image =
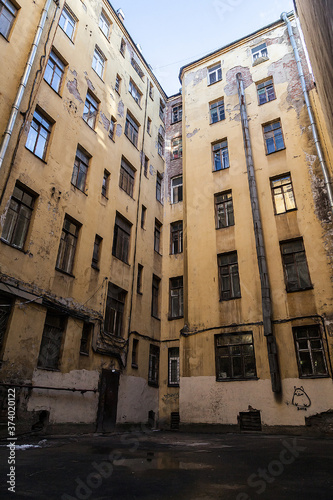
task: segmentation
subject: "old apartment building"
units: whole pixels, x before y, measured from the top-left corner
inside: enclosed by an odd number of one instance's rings
[[[1,411],[5,411],[7,386],[16,387],[18,421],[23,429],[74,425],[108,432],[118,425],[147,424],[165,428],[213,426],[217,429],[300,429],[319,426],[328,429],[333,402],[332,383],[332,210],[328,177],[332,175],[333,149],[293,14],[180,69],[181,93],[168,97],[125,27],[122,10],[116,12],[107,0],[28,1],[0,0],[0,39],[3,71],[0,76],[1,133],[0,160],[0,353]],[[308,109],[314,113],[318,136],[316,140]],[[298,67],[296,61],[293,44],[301,54]],[[298,68],[304,73],[303,93]]]

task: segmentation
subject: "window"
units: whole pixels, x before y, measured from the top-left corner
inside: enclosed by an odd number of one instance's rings
[[[164,139],[163,137],[159,132],[158,137],[158,153],[162,158],[164,154]]]
[[[222,80],[222,74],[221,63],[219,63],[209,68],[208,69],[208,85],[210,85]]]
[[[324,348],[319,325],[311,325],[309,326],[294,327],[293,331],[295,342],[299,373],[300,377],[314,377],[327,376],[328,373]]]
[[[165,103],[160,99],[159,115],[162,121],[164,121],[165,107]]]
[[[150,81],[149,86],[149,96],[153,101],[154,97],[154,87],[152,83]]]
[[[107,170],[105,170],[103,176],[102,186],[102,190],[101,192],[104,197],[107,197],[108,195],[109,188],[110,174]]]
[[[145,177],[148,177],[148,171],[149,163],[149,159],[146,155],[145,157],[144,164],[144,173]]]
[[[52,88],[54,90],[58,93],[60,92],[61,85],[64,74],[65,65],[61,59],[57,56],[53,50],[52,50],[49,57],[46,67],[44,75],[44,79]]]
[[[152,298],[151,315],[156,318],[158,318],[159,314],[159,288],[161,279],[154,275],[153,274],[152,287]]]
[[[98,110],[98,103],[88,90],[84,107],[83,118],[89,126],[93,129],[94,129],[96,121]]]
[[[214,160],[214,170],[217,171],[229,168],[229,162],[228,147],[227,140],[224,140],[218,143],[212,145]]]
[[[132,347],[132,361],[131,363],[132,367],[137,368],[138,366],[138,348],[139,340],[134,338],[133,340]]]
[[[268,53],[266,43],[264,43],[252,49],[252,60],[254,64],[257,60],[258,63],[268,58]]]
[[[284,269],[286,288],[288,292],[290,292],[312,288],[309,272],[307,264],[303,241],[302,239],[297,239],[289,242],[281,243],[280,244]]]
[[[87,355],[89,355],[89,350],[90,346],[91,336],[93,328],[93,324],[86,322],[85,322],[83,326],[81,339],[80,346],[80,354]]]
[[[171,180],[171,203],[174,204],[183,201],[183,180],[182,176],[179,176],[172,179]]]
[[[160,246],[161,232],[162,224],[156,219],[155,219],[154,238],[154,250],[155,252],[160,253],[161,245]]]
[[[151,134],[151,127],[152,121],[148,116],[147,121],[147,132],[150,136]]]
[[[257,89],[258,101],[259,105],[261,105],[273,100],[276,98],[275,93],[272,77],[264,82],[257,84]]]
[[[156,198],[160,203],[161,201],[161,195],[162,181],[162,177],[160,173],[158,172],[157,171],[156,182]]]
[[[109,334],[113,335],[117,337],[121,337],[123,333],[123,321],[125,301],[126,296],[127,292],[109,282],[107,295],[105,315],[104,324],[104,331]]]
[[[280,120],[279,120],[270,124],[263,126],[264,132],[264,136],[266,148],[266,153],[269,154],[281,150],[285,148]]]
[[[256,378],[256,369],[253,336],[252,332],[243,332],[245,333],[215,335],[216,378],[216,380],[220,381],[236,379],[250,379]]]
[[[126,263],[128,263],[129,248],[131,228],[131,224],[123,218],[117,214],[115,220],[114,235],[112,253],[113,256]]]
[[[178,122],[182,120],[182,106],[181,104],[172,107],[172,123],[174,123]]]
[[[124,38],[122,38],[120,48],[120,53],[121,53],[124,58],[125,56],[126,46],[126,42]]]
[[[95,238],[93,252],[92,261],[91,266],[96,269],[99,269],[100,256],[102,243],[103,239],[98,235],[96,235]]]
[[[141,217],[141,228],[143,229],[145,228],[146,214],[147,210],[145,206],[143,205],[142,204]]]
[[[0,0],[0,33],[7,39],[14,22],[17,12],[17,10],[13,4],[8,0]]]
[[[170,288],[169,303],[169,319],[174,319],[183,317],[183,277],[178,277],[176,278],[171,278],[169,281]]]
[[[2,239],[14,247],[19,249],[23,248],[27,235],[32,214],[34,205],[35,197],[32,195],[22,187],[16,184],[14,188],[13,194],[11,197],[9,206],[4,224],[2,235]]]
[[[171,243],[170,248],[171,246],[171,252],[169,252],[173,255],[175,254],[182,253],[183,251],[183,221],[179,221],[177,222],[171,223],[170,228]]]
[[[138,294],[142,294],[142,286],[143,270],[143,266],[140,264],[138,264],[137,282],[137,292]]]
[[[53,370],[57,370],[59,366],[59,361],[63,335],[65,327],[65,316],[53,314],[54,313],[47,312],[43,331],[38,361],[38,367]]]
[[[76,21],[72,15],[70,13],[67,7],[65,5],[64,7],[61,14],[59,22],[59,25],[66,34],[72,41],[73,39],[74,31],[75,29]]]
[[[173,348],[169,348],[168,351],[168,385],[178,387],[179,385],[179,349],[180,348],[177,347]]]
[[[58,253],[56,264],[56,269],[67,273],[72,275],[75,253],[76,249],[79,230],[79,224],[71,219],[67,216],[65,216]]]
[[[140,106],[142,94],[138,88],[132,80],[130,80],[129,88],[129,92],[137,103]]]
[[[225,111],[224,100],[223,98],[219,100],[212,103],[210,103],[210,112],[211,124],[212,124],[216,123],[225,119]]]
[[[103,11],[102,11],[100,16],[99,25],[100,28],[103,33],[106,37],[107,38],[109,38],[111,24],[109,20]]]
[[[87,173],[90,158],[82,149],[78,147],[76,153],[76,154],[72,176],[71,183],[76,187],[82,191],[84,191],[86,183]]]
[[[182,157],[182,137],[178,137],[171,140],[171,158],[174,159],[178,159]]]
[[[122,158],[121,164],[119,182],[119,187],[123,190],[130,196],[133,198],[133,192],[134,184],[135,172],[133,168],[123,159]]]
[[[220,295],[220,301],[226,300],[233,299],[241,297],[238,269],[237,252],[231,252],[219,255],[218,256],[219,279]]]
[[[110,121],[109,138],[113,141],[114,141],[116,130],[116,120],[112,115]]]
[[[127,113],[126,119],[125,130],[125,134],[128,138],[133,144],[133,145],[137,147],[139,130],[139,126],[135,120]]]
[[[11,312],[12,306],[12,302],[11,297],[4,294],[0,293],[0,353],[1,359],[3,354],[3,349],[6,338],[7,326],[8,322]]]
[[[121,82],[122,81],[121,77],[117,74],[116,76],[115,87],[115,91],[119,94],[120,94]]]
[[[27,149],[28,149],[34,154],[41,159],[45,161],[47,147],[50,137],[52,125],[50,121],[38,110],[36,109],[33,116],[26,144]]]
[[[216,229],[225,228],[234,225],[234,213],[233,208],[232,195],[231,191],[215,195],[215,209]]]
[[[94,51],[93,59],[92,63],[92,67],[96,73],[97,73],[100,78],[103,78],[104,70],[105,63],[106,59],[100,50],[96,47]]]
[[[152,344],[150,344],[149,359],[148,383],[148,384],[153,386],[158,387],[159,375],[159,355],[160,351],[159,347]]]
[[[293,190],[291,178],[290,173],[285,175],[281,176],[271,179],[271,187],[275,214],[279,214],[287,212],[296,209],[296,205]]]
[[[134,69],[138,75],[139,75],[142,80],[144,76],[144,73],[140,67],[140,66],[132,56],[131,60],[131,64]]]

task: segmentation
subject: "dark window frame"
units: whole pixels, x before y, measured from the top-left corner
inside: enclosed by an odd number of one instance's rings
[[[297,209],[291,176],[290,172],[281,175],[270,178],[270,184],[272,196],[274,211],[275,215],[281,215],[281,214],[297,210]],[[284,211],[278,211],[277,206],[276,200],[279,196],[282,201],[283,199]],[[292,196],[289,194],[289,199],[290,197],[289,203],[293,203],[295,205],[291,208],[287,208],[288,193],[292,194]],[[273,186],[274,182],[280,181],[281,182],[285,180],[285,182],[277,186]],[[278,193],[279,189],[282,192]]]
[[[236,225],[235,224],[234,212],[233,203],[232,192],[233,191],[230,190],[220,193],[214,195],[215,215],[215,223],[216,229],[222,229]]]
[[[170,254],[173,255],[183,253],[183,221],[177,221],[170,224]]]
[[[141,295],[143,294],[142,289],[143,291],[143,272],[144,266],[139,263],[138,262],[137,279],[137,294]]]
[[[152,293],[151,312],[151,316],[155,318],[156,319],[160,319],[159,316],[159,292],[161,281],[161,279],[157,276],[153,274],[152,283]]]
[[[89,356],[91,339],[92,335],[93,328],[93,324],[88,322],[84,322],[82,330],[82,332],[80,344],[80,355],[82,355]]]
[[[296,238],[298,239],[289,240],[280,242],[280,248],[285,281],[286,289],[287,293],[302,291],[312,289],[313,287],[307,262],[303,238]],[[301,243],[300,249],[292,251],[292,245],[297,245],[297,243]],[[301,286],[301,280],[307,281],[306,286]],[[297,284],[291,279],[293,275],[297,280]],[[284,252],[284,247],[286,250],[288,245],[290,250]],[[288,275],[287,266],[291,267]]]
[[[171,116],[171,124],[174,124],[180,122],[182,119],[182,104],[177,104],[173,106],[172,105]]]
[[[1,18],[5,19],[8,23],[7,28],[4,32],[0,31],[0,34],[7,40],[8,40],[11,32],[15,23],[19,9],[21,8],[16,5],[16,4],[9,0],[3,0],[0,4],[0,21],[1,23]]]
[[[94,269],[99,270],[99,266],[101,255],[102,246],[103,238],[96,234],[94,243],[92,261],[91,265]]]
[[[135,177],[135,171],[133,167],[123,158],[122,158],[121,162],[119,180],[119,187],[124,191],[132,198],[133,198],[134,191]]]
[[[87,175],[91,158],[91,157],[82,147],[78,146],[77,149],[72,173],[71,184],[78,189],[83,192],[85,192],[86,185],[87,181]]]
[[[209,103],[210,115],[210,124],[214,124],[219,122],[225,120],[225,108],[224,99],[223,97],[219,99]]]
[[[108,199],[108,195],[110,178],[110,172],[109,172],[106,170],[104,170],[103,176],[101,193],[104,197]]]
[[[160,255],[161,255],[161,239],[162,225],[155,217],[154,236],[154,251]]]
[[[133,145],[137,148],[138,141],[139,135],[139,130],[140,126],[138,122],[127,112],[125,126],[125,134],[126,136]]]
[[[243,380],[257,380],[255,349],[252,331],[243,331],[245,332],[214,334],[216,374],[216,381],[221,382]],[[246,375],[246,366],[249,361],[252,362],[254,370],[250,375]],[[229,361],[223,366],[229,371],[223,371],[227,376],[221,376],[221,359]],[[244,341],[251,336],[251,342]],[[252,346],[252,349],[247,349],[248,346]],[[220,346],[219,344],[220,338],[222,342]],[[237,370],[237,375],[234,374]]]
[[[1,240],[5,242],[14,248],[21,250],[23,250],[27,240],[28,235],[34,208],[37,199],[37,195],[33,193],[24,186],[19,183],[16,183],[11,197],[2,232]],[[22,221],[23,223],[23,229],[22,226]]]
[[[266,156],[277,152],[286,149],[282,128],[281,120],[278,119],[271,122],[262,125],[263,129],[263,133],[265,146]],[[272,145],[274,149],[271,150]],[[268,147],[268,143],[270,144]],[[279,124],[279,126],[276,125]],[[282,140],[282,145],[281,143]]]
[[[71,41],[73,42],[76,29],[77,21],[78,21],[76,17],[66,4],[65,4],[62,10],[59,20],[59,25],[62,30]],[[68,32],[66,29],[67,24],[68,24],[73,27],[71,28],[73,29]],[[65,19],[64,23],[63,23],[62,19]],[[68,33],[70,32],[71,34]]]
[[[62,84],[64,79],[65,69],[67,65],[59,56],[52,47],[45,69],[44,74],[44,79],[47,83],[54,91],[60,95],[61,87],[62,89]],[[54,79],[56,74],[58,80]]]
[[[104,325],[103,327],[105,332],[109,335],[114,336],[118,338],[122,338],[124,331],[124,318],[125,304],[127,292],[110,282],[109,281],[108,286],[106,304],[105,310]]]
[[[99,108],[99,103],[95,96],[91,93],[89,89],[88,89],[84,106],[83,116],[82,117],[83,119],[92,130],[95,130],[97,119]]]
[[[73,273],[74,264],[80,228],[81,228],[81,224],[66,214],[64,218],[58,252],[56,264],[56,270],[64,273],[73,276],[72,271]]]
[[[213,172],[224,170],[230,168],[229,154],[228,147],[228,143],[227,139],[223,139],[223,140],[216,142],[212,144],[213,162]]]
[[[163,178],[161,174],[158,172],[157,171],[156,178],[156,200],[161,203],[162,203],[162,182]]]
[[[159,364],[160,350],[159,346],[155,346],[154,344],[150,344],[149,355],[148,378],[148,385],[155,387],[159,387]]]
[[[45,115],[43,111],[36,107],[35,111],[32,118],[27,139],[25,146],[32,153],[43,161],[46,162],[47,151],[50,140],[53,124],[54,126],[54,121],[52,121]],[[39,147],[42,147],[43,152],[39,155]],[[33,142],[33,147],[30,147],[29,141]]]
[[[147,209],[143,204],[141,207],[141,228],[144,229],[145,229],[146,219]]]
[[[225,301],[237,299],[241,298],[241,292],[239,274],[238,260],[238,256],[237,251],[223,253],[218,255],[218,266],[219,286],[219,290],[220,302]],[[221,262],[224,258],[224,263]]]
[[[273,79],[272,76],[264,81],[262,81],[256,84],[256,88],[258,101],[258,105],[260,106],[269,102],[276,99],[276,95],[275,90]]]
[[[62,355],[62,351],[67,322],[67,316],[62,314],[58,314],[54,311],[47,311],[44,324],[40,347],[37,364],[37,368],[54,371],[59,371],[60,360]]]
[[[168,320],[172,320],[179,319],[184,317],[183,282],[183,276],[178,276],[180,277],[169,278],[169,311]]]
[[[299,378],[307,379],[312,378],[326,378],[330,376],[327,360],[326,352],[323,340],[321,329],[319,325],[311,324],[313,325],[305,325],[294,327],[292,328],[294,340],[296,356],[299,374]],[[319,363],[315,359],[314,354],[321,352],[321,360],[325,370],[321,373],[316,373],[316,363]],[[312,373],[304,373],[304,355],[308,354],[308,362],[310,362]],[[300,335],[303,331],[307,333],[307,334]],[[303,360],[301,359],[303,354]]]
[[[128,264],[130,249],[130,240],[132,224],[119,214],[117,212],[115,221],[113,242],[112,251],[112,255],[123,262]]]
[[[168,387],[179,387],[180,375],[180,362],[179,347],[170,347],[172,348],[168,348]],[[176,376],[174,381],[173,379],[175,374],[174,371],[174,362],[176,362]]]
[[[138,356],[139,344],[139,340],[135,338],[133,338],[132,345],[132,355],[131,366],[134,368],[138,368]]]

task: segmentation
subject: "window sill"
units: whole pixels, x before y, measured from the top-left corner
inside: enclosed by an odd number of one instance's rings
[[[134,201],[135,201],[132,195],[130,194],[124,189],[120,186],[119,185],[120,190],[124,192]]]
[[[184,318],[183,314],[182,316],[173,317],[169,316],[168,319],[168,321],[170,321],[182,319]]]
[[[301,375],[300,373],[299,378],[302,379],[316,379],[331,378],[329,374],[317,375]]]
[[[141,105],[136,101],[136,100],[130,92],[129,93],[132,97],[132,98],[136,103],[140,109],[141,111],[142,109]]]
[[[311,286],[303,288],[301,288],[294,290],[288,290],[286,287],[286,292],[288,293],[292,293],[304,291],[311,290],[314,288],[312,284]]]
[[[161,319],[159,317],[155,316],[152,314],[151,313],[151,317],[159,321],[161,321]]]
[[[224,118],[215,122],[210,122],[210,125],[214,125],[221,122],[225,120],[225,116]]]
[[[101,194],[102,198],[106,200],[109,200],[108,196],[107,196],[102,193]]]
[[[43,79],[48,86],[48,87],[52,89],[52,91],[62,99],[62,97],[59,92],[54,89],[45,79],[45,78]]]
[[[182,122],[182,119],[175,121],[170,124],[172,125]]]
[[[97,265],[91,264],[91,267],[95,270],[99,272],[100,270],[100,269]]]
[[[287,150],[286,149],[286,147],[282,148],[278,150],[276,150],[270,153],[266,152],[266,156],[273,155],[271,154],[277,153],[281,151]]]
[[[143,296],[143,293],[141,291],[137,291],[137,295]]]
[[[154,254],[156,254],[161,257],[162,257],[162,254],[157,251],[154,249]]]
[[[42,162],[45,164],[47,164],[47,161],[46,160],[42,158],[37,155],[26,146],[25,145],[25,149],[26,149],[37,158]]]
[[[120,90],[116,90],[114,87],[114,90],[120,97],[121,93],[120,95]]]
[[[284,214],[297,211],[297,208],[293,208],[295,209],[286,210],[285,212],[277,213],[274,214],[275,216],[284,215]]]
[[[66,36],[71,42],[74,46],[74,42],[73,40],[61,27],[60,25],[60,28]],[[74,33],[73,34],[74,36]]]
[[[178,388],[181,386],[178,384],[172,384],[168,383],[167,386],[167,387],[172,388],[172,387],[174,388]]]
[[[47,367],[37,366],[38,371],[39,370],[42,370],[55,372],[59,372],[62,371],[58,368],[51,368]]]
[[[152,387],[158,388],[159,386],[159,384],[154,382],[148,381],[148,385]]]
[[[216,82],[210,83],[207,84],[208,87],[216,84],[222,81],[222,79],[217,80]]]
[[[138,365],[133,363],[132,362],[131,367],[134,369],[138,369]]]
[[[9,39],[5,37],[2,33],[0,33],[1,37],[9,43]]]
[[[220,172],[226,170],[227,170],[231,167],[230,166],[216,170],[211,171],[214,173],[216,172]]]
[[[105,34],[101,28],[99,26],[99,29],[102,33],[109,43],[110,43],[110,33],[108,36],[106,35]]]
[[[95,73],[103,83],[105,83],[101,75],[98,74],[94,68],[92,68]]]
[[[89,357],[89,353],[81,351],[80,351],[79,355],[80,353],[80,355]]]
[[[75,190],[79,191],[80,192],[86,196],[88,196],[88,194],[84,191],[82,190],[74,184],[72,183],[71,182],[71,186],[75,188]]]
[[[231,300],[235,300],[243,298],[240,296],[236,297],[232,297],[228,298],[220,299],[219,300],[220,303],[227,302]]]
[[[182,160],[182,156],[181,156],[174,158],[175,157],[171,158],[171,161],[178,160]]]
[[[12,244],[5,240],[4,240],[1,236],[0,241],[3,243],[8,246],[21,252],[25,254],[29,253],[23,249],[25,248],[20,248]]]
[[[91,127],[83,117],[82,118],[82,119],[87,126],[88,126],[90,130],[94,132],[95,134],[97,133],[95,129]]]
[[[75,276],[71,273],[69,273],[59,268],[55,267],[55,270],[70,277],[75,278]]]
[[[235,225],[236,224],[231,224],[227,226],[218,227],[214,228],[217,230],[230,228],[228,227],[234,227]]]
[[[269,60],[269,57],[267,56],[263,56],[258,58],[253,61],[252,62],[252,67],[253,67],[261,63],[265,62]]]
[[[224,379],[220,378],[216,378],[216,382],[226,382],[249,381],[255,381],[259,380],[259,377],[248,377],[246,378],[226,378]]]
[[[180,255],[184,252],[182,251],[180,252],[172,252],[174,253],[170,252],[169,255],[171,256],[176,255]]]
[[[123,58],[125,58],[125,50],[123,53],[120,49],[119,51]]]
[[[267,101],[263,103],[259,103],[258,101],[258,106],[262,106],[277,99],[276,96],[275,98]]]

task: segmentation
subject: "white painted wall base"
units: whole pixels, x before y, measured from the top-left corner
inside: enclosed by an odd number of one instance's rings
[[[282,394],[278,397],[272,392],[270,380],[221,382],[217,382],[214,376],[201,377],[181,377],[180,382],[180,420],[182,424],[193,423],[222,424],[237,424],[237,417],[240,411],[248,411],[250,407],[261,411],[261,420],[263,425],[275,426],[280,425],[301,426],[305,425],[305,417],[333,409],[333,397],[332,382],[331,378],[306,380],[302,379],[286,379],[282,381]],[[312,404],[305,410],[298,410],[296,405],[292,404],[295,388],[303,387]],[[308,401],[304,395],[295,395],[294,403],[298,402],[299,406]]]
[[[99,393],[87,392],[83,394],[79,392],[52,390],[34,389],[28,402],[27,411],[35,411],[46,410],[50,412],[50,423],[54,424],[59,423],[83,423],[88,424],[96,422]],[[76,370],[66,373],[57,372],[42,370],[35,370],[32,379],[32,384],[37,386],[58,387],[84,389],[98,389],[99,375],[99,371]]]
[[[158,417],[158,397],[159,389],[149,386],[146,380],[140,377],[126,376],[120,376],[120,380],[118,396],[117,419],[117,423],[146,423],[148,420],[148,413],[151,409],[155,412],[157,421]]]

